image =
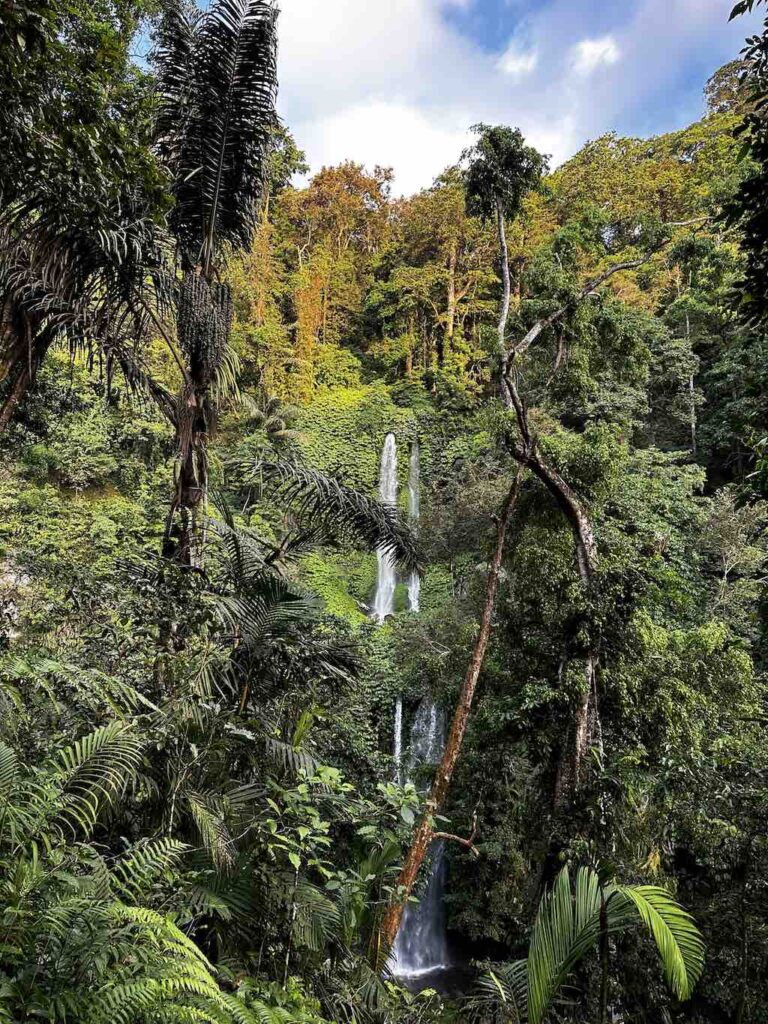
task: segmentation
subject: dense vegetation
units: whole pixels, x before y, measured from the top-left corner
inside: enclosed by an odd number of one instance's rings
[[[396,199],[389,170],[344,163],[293,187],[305,157],[274,114],[276,19],[269,0],[215,0],[206,16],[182,0],[15,0],[0,6],[0,892],[0,1022],[598,1022],[768,1022],[768,633],[764,587],[768,549],[768,342],[766,332],[768,30],[708,82],[703,119],[657,139],[599,137],[554,171],[513,129],[477,125],[476,144],[422,193]],[[405,896],[423,892],[422,861],[436,830],[449,834],[448,928],[463,975],[447,994],[409,992],[387,969],[388,944]],[[397,697],[409,722],[425,695],[456,717],[449,772],[401,784],[392,755]],[[402,509],[376,499],[385,435],[421,446],[422,513],[418,539],[406,522],[407,458],[400,458]],[[379,550],[398,562],[395,613],[382,625],[371,620]],[[405,581],[421,571],[421,609],[410,612]],[[131,54],[149,38],[153,53],[137,67]]]

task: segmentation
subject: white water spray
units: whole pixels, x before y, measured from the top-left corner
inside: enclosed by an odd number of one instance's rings
[[[394,758],[396,779],[398,784],[402,784],[403,780],[402,775],[402,743],[403,721],[403,704],[402,697],[398,696],[395,708],[393,757]]]
[[[432,843],[427,884],[418,904],[407,904],[393,949],[392,962],[393,973],[405,981],[415,982],[449,968],[450,962],[444,914],[445,872],[444,848],[442,842]],[[408,776],[411,780],[422,766],[434,767],[442,755],[446,734],[444,715],[430,698],[425,698],[417,710],[411,730]]]

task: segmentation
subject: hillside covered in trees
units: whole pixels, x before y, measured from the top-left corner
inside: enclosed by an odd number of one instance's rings
[[[182,0],[10,0],[0,10],[0,1022],[67,1024],[461,1024],[757,1024],[768,1021],[768,277],[768,26],[707,83],[702,120],[653,139],[602,135],[556,169],[512,127],[476,125],[472,145],[425,191],[399,197],[390,170],[347,162],[309,175],[300,141],[275,116],[280,18],[270,0],[213,0],[204,13]]]

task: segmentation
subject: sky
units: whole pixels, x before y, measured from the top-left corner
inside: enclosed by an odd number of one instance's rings
[[[760,19],[756,14],[727,24],[732,0],[280,0],[280,114],[305,152],[313,172],[346,159],[395,169],[395,193],[410,193],[429,186],[442,169],[454,163],[470,140],[469,127],[481,121],[520,127],[528,141],[550,156],[553,167],[571,156],[587,140],[614,129],[622,134],[652,135],[682,127],[703,114],[703,86],[712,72],[735,56]]]

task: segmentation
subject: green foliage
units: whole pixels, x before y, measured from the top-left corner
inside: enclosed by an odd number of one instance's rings
[[[737,216],[749,236],[708,220],[759,177],[759,152],[742,161],[734,129],[744,114],[761,121],[728,65],[711,83],[705,119],[661,138],[598,137],[537,187],[545,163],[509,128],[482,129],[465,173],[454,167],[415,197],[392,199],[390,172],[346,163],[291,188],[303,157],[281,129],[269,154],[273,68],[271,5],[227,0],[199,17],[184,4],[164,4],[155,69],[138,73],[126,58],[148,4],[15,4],[0,15],[9,151],[0,186],[26,204],[0,243],[0,275],[14,303],[25,271],[51,267],[70,304],[54,320],[87,313],[64,352],[57,332],[17,318],[0,355],[5,394],[30,363],[26,329],[33,326],[32,369],[43,368],[0,446],[0,1019],[433,1024],[467,1016],[450,998],[407,992],[385,972],[377,931],[421,804],[427,769],[399,786],[391,753],[396,699],[404,700],[406,726],[424,696],[454,708],[482,614],[499,511],[515,470],[516,423],[497,401],[498,246],[488,216],[505,213],[513,293],[509,338],[565,307],[567,313],[514,362],[537,448],[562,477],[595,537],[595,560],[588,581],[579,572],[563,498],[528,474],[506,539],[490,643],[445,811],[445,831],[473,837],[478,857],[449,842],[446,910],[461,959],[503,958],[487,979],[480,1019],[599,1021],[607,1000],[626,1020],[761,1020],[768,1010],[759,980],[768,970],[765,715],[765,337],[738,313],[732,290],[750,264],[749,215],[763,216],[759,194]],[[405,522],[409,444],[421,448],[421,612],[412,613],[404,582],[418,558]],[[589,655],[598,652],[581,783],[564,801],[561,784]],[[380,545],[400,558],[394,616],[381,628],[369,619]],[[376,500],[382,445],[390,430],[398,441],[400,508],[386,511]],[[585,283],[654,249],[654,256],[580,300]],[[562,863],[607,861],[611,870],[558,874]],[[169,190],[178,201],[168,219],[179,246],[161,247]],[[679,897],[705,933],[709,958],[702,974],[700,938]],[[239,106],[234,133],[222,132],[230,98]],[[259,87],[252,107],[237,72]],[[214,196],[215,165],[221,155],[223,195]],[[101,329],[127,313],[114,340]],[[762,78],[759,51],[745,78]]]
[[[561,869],[551,890],[543,899],[532,928],[528,958],[490,971],[481,984],[486,999],[494,1002],[501,999],[505,1019],[540,1024],[552,1008],[556,998],[583,959],[601,942],[605,951],[611,939],[638,921],[645,926],[656,944],[669,986],[679,1000],[689,999],[703,970],[704,952],[702,938],[692,919],[663,888],[651,886],[626,886],[603,882],[598,872],[590,868],[579,868],[572,891],[569,868]],[[605,1019],[606,1006],[603,1002],[600,1019]]]
[[[501,126],[478,125],[473,129],[479,137],[477,142],[465,155],[468,165],[465,176],[468,210],[487,219],[496,215],[500,208],[508,218],[514,218],[520,210],[522,199],[529,190],[537,186],[548,165],[547,159],[531,147],[526,146],[519,130]]]

